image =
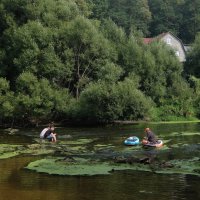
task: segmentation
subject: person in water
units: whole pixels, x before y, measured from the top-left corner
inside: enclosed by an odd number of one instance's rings
[[[48,139],[49,141],[56,142],[57,141],[56,137],[55,128],[53,124],[52,123],[48,125],[50,126],[48,127],[43,129],[41,133],[40,134],[40,138],[43,139]]]
[[[155,144],[156,144],[157,141],[156,138],[155,134],[149,129],[151,128],[145,128],[146,138],[148,143]]]

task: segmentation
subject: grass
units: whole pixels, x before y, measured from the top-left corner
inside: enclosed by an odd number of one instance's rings
[[[186,123],[199,123],[200,121],[200,120],[195,120],[191,121],[165,121],[151,122],[147,122],[150,124],[173,124]]]

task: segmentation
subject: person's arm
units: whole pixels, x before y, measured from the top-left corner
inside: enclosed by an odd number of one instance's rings
[[[56,139],[56,133],[54,134],[55,133],[51,133],[52,139],[53,137],[53,142],[54,142],[58,141]]]

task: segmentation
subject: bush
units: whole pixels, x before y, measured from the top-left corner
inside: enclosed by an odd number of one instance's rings
[[[134,120],[143,119],[148,117],[150,108],[151,108],[152,104],[151,100],[145,97],[142,92],[137,89],[134,81],[127,78],[124,82],[119,82],[116,84],[106,84],[105,82],[101,82],[90,84],[83,92],[80,97],[80,116],[85,119],[105,122],[109,122],[115,120]]]

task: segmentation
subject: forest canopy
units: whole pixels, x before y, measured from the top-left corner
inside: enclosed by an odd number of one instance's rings
[[[200,117],[200,107],[199,103],[200,95],[200,76],[198,68],[200,64],[200,38],[198,33],[200,29],[200,2],[185,0],[101,0],[0,0],[0,124],[18,124],[22,125],[43,123],[50,120],[80,123],[85,122],[101,122],[105,123],[117,120],[150,120],[154,121],[171,120],[192,120]],[[143,42],[143,37],[153,37],[163,32],[170,31],[185,43],[190,44],[190,49],[185,63],[179,62],[173,50],[161,42],[153,42],[147,46]]]

